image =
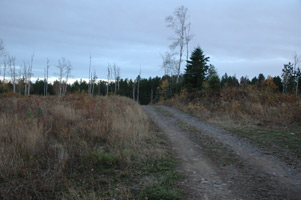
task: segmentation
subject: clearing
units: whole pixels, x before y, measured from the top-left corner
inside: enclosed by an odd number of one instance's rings
[[[192,116],[172,108],[164,106],[146,106],[144,107],[150,118],[167,136],[175,156],[179,163],[177,169],[179,173],[183,174],[184,178],[179,184],[185,194],[185,199],[299,199],[301,195],[301,174],[300,161],[294,165],[288,165],[277,157],[272,155],[266,155],[258,148],[251,144],[248,140],[237,137],[226,131],[208,124],[198,118]]]

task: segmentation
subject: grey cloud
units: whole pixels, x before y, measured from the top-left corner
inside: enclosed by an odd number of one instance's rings
[[[283,64],[291,60],[294,51],[301,53],[301,40],[300,36],[301,28],[298,24],[301,18],[300,10],[301,6],[300,1],[296,0],[238,1],[239,0],[225,1],[221,0],[207,1],[188,0],[144,1],[139,0],[127,1],[118,0],[104,1],[73,1],[69,0],[51,1],[43,1],[35,0],[21,1],[1,0],[0,5],[0,38],[3,39],[9,52],[17,57],[18,63],[29,59],[31,54],[35,52],[35,59],[34,63],[37,70],[34,76],[44,76],[37,69],[43,69],[47,56],[55,67],[58,58],[65,57],[71,61],[73,66],[73,77],[86,77],[90,53],[93,57],[92,61],[100,78],[106,78],[106,67],[108,62],[118,64],[121,68],[122,77],[135,78],[139,72],[139,68],[141,64],[143,77],[162,75],[163,71],[160,71],[161,58],[159,53],[164,53],[168,48],[169,43],[168,38],[173,32],[166,27],[164,18],[172,13],[175,8],[181,5],[186,6],[190,12],[192,27],[192,31],[195,36],[190,45],[191,49],[199,45],[203,48],[204,52],[211,56],[211,63],[217,67],[221,76],[225,72],[239,76],[246,75],[251,77],[261,72],[273,75],[280,75]],[[57,70],[53,67],[53,73]]]

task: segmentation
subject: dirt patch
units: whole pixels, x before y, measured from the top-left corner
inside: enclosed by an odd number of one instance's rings
[[[245,140],[234,137],[230,133],[207,124],[197,118],[191,116],[171,108],[163,106],[156,107],[152,106],[148,106],[144,108],[148,113],[150,117],[167,135],[181,164],[178,169],[187,178],[182,183],[184,190],[188,191],[187,199],[297,199],[300,195],[300,169],[294,169],[278,160],[271,155],[264,155],[253,146]]]

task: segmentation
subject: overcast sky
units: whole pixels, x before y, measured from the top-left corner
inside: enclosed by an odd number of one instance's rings
[[[174,34],[166,25],[165,18],[173,13],[176,8],[182,5],[188,8],[191,21],[191,32],[195,35],[190,45],[191,50],[199,45],[210,59],[210,63],[216,66],[220,77],[226,72],[239,78],[246,75],[251,78],[260,73],[273,76],[280,75],[284,64],[292,60],[294,52],[301,54],[301,0],[183,0],[77,0],[0,0],[0,38],[5,44],[6,50],[12,55],[16,57],[16,63],[20,66],[24,61],[28,61],[34,52],[34,59],[33,72],[35,77],[41,77],[48,57],[52,66],[50,73],[52,77],[58,71],[56,67],[59,59],[63,57],[71,61],[73,67],[72,74],[74,78],[88,78],[89,55],[92,55],[92,65],[95,69],[99,78],[106,78],[106,68],[109,63],[115,63],[120,66],[122,78],[135,78],[139,72],[139,68],[141,64],[142,77],[159,76],[164,74],[160,67],[162,62],[161,55],[168,50],[170,42],[168,38]]]

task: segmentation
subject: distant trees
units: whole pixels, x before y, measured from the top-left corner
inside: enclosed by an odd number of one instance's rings
[[[200,47],[197,47],[192,53],[190,58],[191,59],[187,61],[187,63],[184,75],[184,84],[187,90],[190,91],[197,89],[200,91],[202,90],[204,79],[205,81],[205,76],[207,72],[208,68],[209,57],[206,57]]]
[[[301,63],[301,55],[298,55],[296,52],[293,57],[294,61],[293,63],[289,62],[288,64],[284,64],[284,68],[282,70],[282,75],[283,92],[286,93],[291,93],[295,88],[295,92],[296,96],[298,95],[299,91],[299,84],[301,76],[301,69],[300,71]]]
[[[239,82],[235,75],[234,76],[230,76],[226,73],[222,76],[221,81],[221,85],[222,87],[227,86],[234,87],[239,86]]]
[[[238,88],[246,94],[248,91],[257,90],[268,93],[280,92],[299,95],[300,91],[301,71],[300,73],[301,61],[301,56],[295,53],[293,62],[284,65],[281,76],[266,76],[261,73],[250,80],[247,76],[243,76],[238,80],[235,75],[229,75],[225,73],[220,80],[216,67],[209,63],[209,57],[206,56],[200,47],[195,48],[187,62],[184,74],[180,74],[180,69],[186,46],[186,59],[188,55],[188,43],[192,37],[190,34],[190,24],[188,21],[187,9],[182,6],[175,11],[174,15],[167,18],[169,25],[175,32],[177,37],[173,41],[173,46],[181,51],[179,59],[175,58],[176,52],[168,52],[162,56],[163,61],[162,66],[164,70],[164,76],[146,79],[141,77],[141,68],[138,76],[134,80],[121,79],[120,74],[120,67],[115,64],[108,64],[107,71],[107,80],[101,81],[97,81],[96,71],[91,69],[92,58],[90,55],[89,72],[89,81],[81,80],[68,85],[71,74],[72,67],[71,62],[63,58],[59,59],[57,64],[58,74],[58,79],[52,83],[48,82],[50,65],[48,58],[44,70],[44,79],[38,79],[34,82],[31,82],[32,76],[34,54],[30,60],[23,63],[23,66],[19,66],[16,62],[16,58],[4,52],[4,44],[0,39],[0,55],[1,59],[0,70],[1,79],[0,93],[11,92],[27,95],[33,94],[40,95],[55,94],[62,96],[68,93],[79,93],[84,92],[93,95],[107,95],[111,94],[127,96],[141,104],[146,104],[169,98],[181,92],[185,89],[189,92],[199,91],[204,95],[213,96],[222,95],[223,87],[232,91],[232,87]]]
[[[273,76],[273,81],[277,87],[278,88],[278,92],[282,92],[283,90],[283,85],[280,77],[279,76],[275,76],[274,78]]]
[[[289,62],[288,64],[284,64],[284,68],[282,70],[282,79],[283,89],[283,93],[292,92],[294,88],[295,84],[295,73],[294,69],[293,64]]]
[[[95,66],[92,74],[91,70],[91,66],[92,58],[90,55],[89,69],[89,73],[88,86],[88,94],[89,94],[93,95],[94,93],[96,81],[98,77],[97,77],[95,68]]]
[[[69,78],[71,74],[72,67],[71,62],[67,60],[63,57],[58,61],[57,69],[58,67],[59,71],[59,76],[58,85],[59,83],[58,90],[59,96],[64,96],[66,94],[67,88],[67,83]],[[65,80],[64,78],[65,75]]]
[[[33,74],[32,71],[33,61],[34,55],[32,55],[31,59],[28,63],[27,65],[25,61],[23,64],[23,73],[24,89],[24,95],[30,95],[31,85],[31,78]]]
[[[219,90],[221,85],[219,76],[218,75],[216,68],[215,68],[213,64],[212,66],[210,63],[208,70],[207,77],[206,75],[206,80],[208,83],[209,88],[212,90],[217,91]]]
[[[178,47],[179,58],[176,69],[177,77],[176,81],[178,84],[181,70],[182,57],[183,55],[185,46],[186,46],[187,56],[186,54],[186,59],[188,59],[189,49],[189,43],[193,36],[190,33],[190,27],[191,25],[189,20],[188,9],[183,6],[181,6],[174,11],[173,15],[166,17],[167,27],[171,28],[174,32],[176,36],[171,38],[172,42],[170,46],[171,49],[174,50]]]

